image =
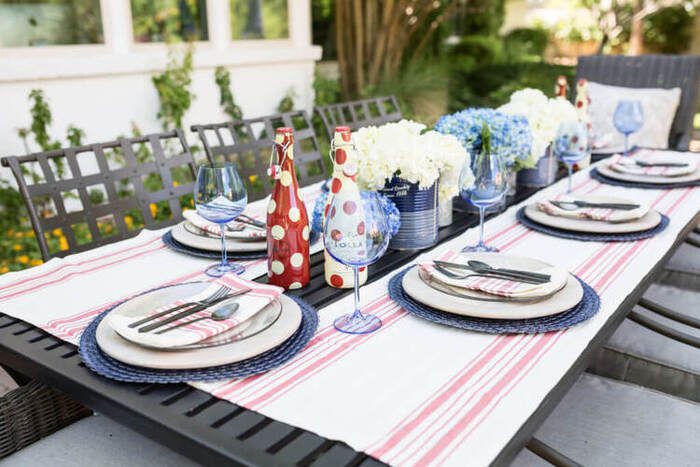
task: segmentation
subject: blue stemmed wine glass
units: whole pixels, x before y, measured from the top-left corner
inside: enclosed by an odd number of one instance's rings
[[[205,273],[212,277],[220,277],[229,272],[241,274],[245,269],[243,265],[227,261],[226,240],[225,236],[226,230],[226,224],[237,218],[245,209],[247,202],[247,192],[240,176],[232,164],[225,163],[220,165],[203,165],[199,166],[194,194],[194,200],[197,212],[202,218],[219,225],[221,233],[221,243],[222,253],[221,262],[206,268]]]
[[[628,141],[631,134],[640,130],[643,125],[644,118],[642,106],[640,100],[620,100],[618,103],[614,113],[613,120],[615,126],[618,131],[624,134],[625,141],[624,146],[624,156],[628,155],[629,149],[629,145]]]
[[[335,328],[342,332],[352,334],[364,334],[372,332],[381,327],[382,323],[379,317],[369,314],[362,314],[359,291],[359,268],[365,267],[379,259],[387,249],[390,238],[390,230],[389,223],[377,194],[372,192],[371,196],[343,197],[335,196],[329,206],[323,237],[326,250],[334,259],[347,266],[352,267],[354,274],[354,312],[338,317],[334,322]]]
[[[465,164],[461,170],[458,183],[461,197],[478,208],[479,212],[479,241],[476,245],[464,247],[463,252],[497,252],[497,248],[484,244],[484,220],[486,208],[501,202],[507,189],[507,170],[502,156],[496,152],[488,151],[482,151],[476,155],[473,165]]]
[[[573,165],[587,156],[588,152],[588,130],[585,123],[575,120],[561,122],[554,140],[554,152],[558,159],[566,164],[568,172],[568,184],[566,194],[572,193],[572,179]]]

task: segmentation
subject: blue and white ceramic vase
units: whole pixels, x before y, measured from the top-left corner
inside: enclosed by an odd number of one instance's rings
[[[399,230],[391,239],[389,247],[396,250],[419,249],[427,248],[436,244],[438,235],[437,182],[427,189],[419,189],[418,183],[412,183],[395,176],[387,181],[384,187],[378,191],[387,197],[395,204],[399,211],[401,220]]]
[[[551,184],[555,181],[558,170],[558,163],[549,145],[540,159],[534,168],[519,170],[517,177],[517,183],[522,186],[529,187],[536,187],[538,188],[547,186]]]

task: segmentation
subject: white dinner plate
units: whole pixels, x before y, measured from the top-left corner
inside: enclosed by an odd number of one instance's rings
[[[184,223],[180,223],[171,228],[171,233],[174,239],[178,242],[196,249],[217,252],[221,251],[221,239],[208,236],[197,235],[191,232],[186,229]],[[246,240],[244,241],[228,238],[226,240],[227,251],[232,253],[239,252],[251,252],[264,251],[268,248],[266,240],[260,241],[256,241]]]
[[[597,169],[600,174],[609,178],[615,179],[623,181],[662,184],[685,183],[700,180],[700,166],[693,172],[689,174],[671,177],[644,175],[638,175],[619,172],[610,168],[604,163],[597,166]]]
[[[103,319],[98,326],[96,336],[99,347],[108,355],[127,364],[156,369],[185,369],[204,368],[239,362],[259,355],[283,343],[295,333],[301,324],[302,313],[297,303],[288,297],[281,295],[280,300],[282,311],[279,317],[266,329],[245,339],[226,344],[201,348],[178,350],[158,350],[137,345],[119,336],[108,324],[108,319]],[[143,315],[143,301],[138,301],[143,295],[118,305],[112,312],[129,314],[135,317]],[[207,283],[188,283],[177,287],[189,287],[188,293],[196,294]]]
[[[569,274],[566,284],[561,290],[550,297],[539,301],[527,302],[494,302],[458,297],[435,289],[424,282],[419,276],[418,267],[414,267],[405,274],[402,281],[402,285],[405,293],[418,302],[435,309],[463,316],[494,319],[527,319],[553,315],[567,310],[578,304],[583,296],[583,289],[580,283],[574,276]],[[514,269],[525,269],[534,271],[552,267],[546,263],[530,258],[507,256],[507,267]],[[495,267],[506,267],[505,263],[499,264],[492,258],[482,260]]]
[[[636,219],[625,222],[609,222],[587,219],[576,219],[565,217],[551,215],[542,211],[537,206],[535,202],[525,207],[525,215],[530,219],[540,224],[560,229],[578,232],[595,233],[601,234],[612,233],[627,233],[643,231],[651,229],[657,226],[661,221],[661,216],[657,211],[649,209],[643,216]],[[598,202],[618,202],[629,203],[630,200],[612,197],[602,197],[596,197]]]

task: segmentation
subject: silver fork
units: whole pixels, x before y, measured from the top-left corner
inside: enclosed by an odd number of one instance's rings
[[[222,285],[221,287],[212,293],[211,295],[200,301],[190,302],[184,303],[155,314],[151,315],[129,324],[129,328],[134,328],[167,315],[176,311],[194,306],[198,306],[205,305],[218,298],[226,294],[229,289]]]

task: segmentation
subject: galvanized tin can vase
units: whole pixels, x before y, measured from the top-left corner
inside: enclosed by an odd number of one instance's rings
[[[411,183],[396,176],[389,180],[379,192],[388,197],[396,206],[400,213],[400,226],[398,232],[391,239],[389,246],[390,248],[399,250],[427,248],[437,243],[438,225],[437,220],[437,187],[435,183],[428,189],[419,189],[418,183]]]
[[[545,155],[540,158],[536,166],[530,169],[523,169],[518,172],[517,179],[517,183],[522,186],[531,187],[544,187],[550,185],[555,181],[558,170],[558,163],[549,146],[545,151]]]

